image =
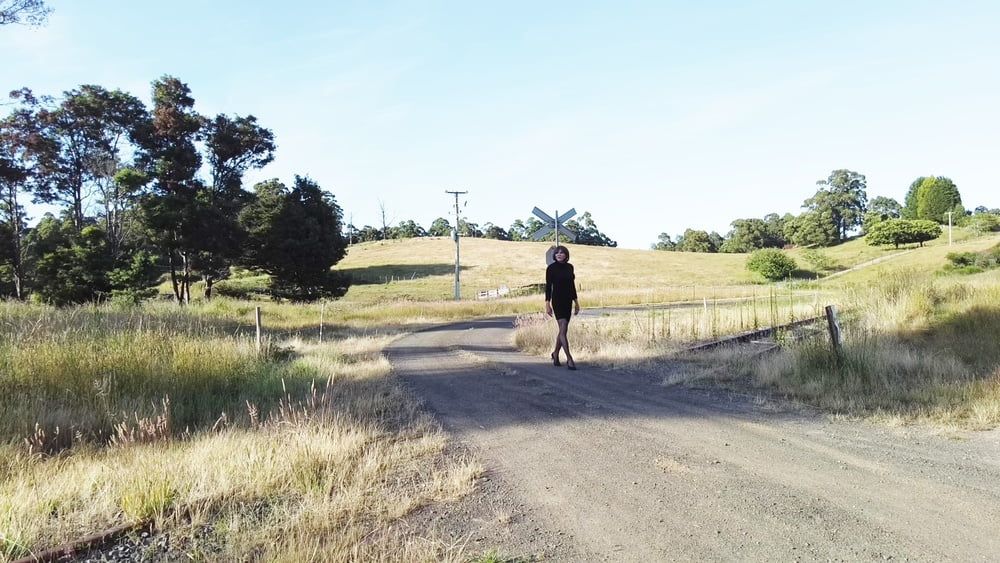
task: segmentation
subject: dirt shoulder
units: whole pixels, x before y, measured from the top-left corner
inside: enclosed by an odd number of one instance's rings
[[[841,421],[791,408],[758,405],[752,398],[719,391],[667,386],[651,374],[608,371],[584,365],[575,373],[514,351],[509,318],[453,324],[410,335],[395,342],[387,351],[395,371],[463,446],[480,458],[489,471],[476,493],[454,505],[431,507],[418,517],[479,553],[493,548],[508,556],[561,561],[874,559],[951,560],[993,560],[1000,546],[1000,433],[938,434],[923,429],[894,429]]]

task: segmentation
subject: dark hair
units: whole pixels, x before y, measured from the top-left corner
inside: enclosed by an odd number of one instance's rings
[[[553,260],[555,260],[555,254],[561,251],[566,255],[566,261],[568,264],[570,257],[570,253],[568,248],[561,245],[557,245],[553,251]]]

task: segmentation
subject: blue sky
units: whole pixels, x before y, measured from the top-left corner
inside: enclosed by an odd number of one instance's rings
[[[51,22],[44,28],[0,27],[0,90],[26,87],[51,96],[88,82],[126,90],[149,102],[150,81],[169,73],[189,84],[201,114],[252,114],[274,131],[278,145],[277,160],[246,180],[309,175],[336,196],[347,218],[359,226],[380,224],[380,201],[391,220],[413,219],[424,226],[453,211],[454,200],[444,190],[468,190],[464,212],[470,221],[505,226],[530,216],[530,209],[590,211],[599,228],[626,248],[648,248],[662,231],[675,236],[688,227],[726,233],[733,219],[794,212],[832,170],[844,167],[867,175],[869,196],[902,197],[917,176],[944,175],[956,182],[966,206],[1000,207],[995,166],[1000,156],[1000,2],[808,2],[286,2],[53,0]]]

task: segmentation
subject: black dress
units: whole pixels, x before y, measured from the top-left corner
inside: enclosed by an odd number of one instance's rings
[[[545,299],[550,302],[556,319],[570,319],[572,312],[572,305],[577,296],[575,285],[575,276],[572,264],[557,261],[548,266],[546,272]]]

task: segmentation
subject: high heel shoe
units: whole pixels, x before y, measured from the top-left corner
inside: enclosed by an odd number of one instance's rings
[[[575,371],[577,370],[575,363],[571,361],[567,361],[567,366],[568,370]]]
[[[553,365],[560,368],[561,364],[558,356],[554,353],[550,355],[550,356],[553,362]]]

